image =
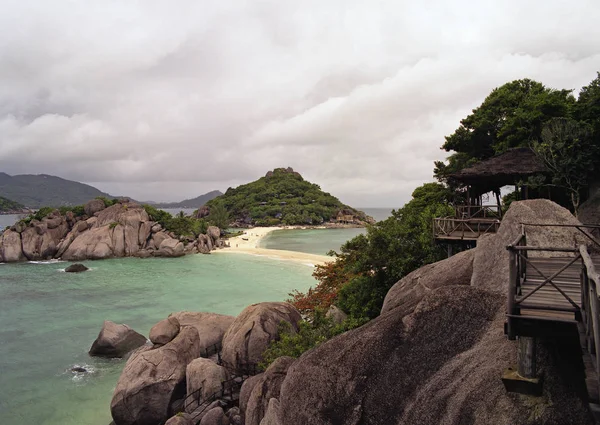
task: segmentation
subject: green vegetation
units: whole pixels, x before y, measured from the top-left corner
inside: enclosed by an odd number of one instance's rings
[[[263,353],[263,360],[259,366],[264,371],[273,361],[282,356],[287,356],[296,358],[306,351],[335,336],[360,326],[367,321],[363,320],[350,318],[340,324],[335,324],[331,319],[326,317],[322,312],[318,312],[311,322],[303,320],[299,324],[299,331],[295,332],[287,322],[281,322],[279,328],[279,339],[271,342],[268,348]]]
[[[25,208],[25,206],[19,203],[6,198],[0,196],[0,212],[9,212],[14,211],[21,210]]]
[[[109,229],[113,229],[120,224],[117,222],[111,222],[109,225]]]
[[[226,209],[221,201],[215,201],[210,208],[210,213],[207,219],[211,224],[220,228],[221,229],[226,229],[230,222],[229,215]]]
[[[200,233],[205,234],[207,230],[208,226],[205,220],[186,216],[181,212],[175,217],[171,216],[168,212],[158,209],[151,205],[146,205],[142,205],[148,214],[151,220],[158,222],[164,229],[173,233],[178,236],[184,236],[197,237]]]
[[[232,220],[238,220],[259,226],[286,225],[314,225],[329,221],[341,210],[347,210],[365,219],[365,215],[343,204],[335,197],[328,193],[323,192],[318,185],[305,181],[300,174],[290,169],[278,168],[256,181],[227,190],[225,194],[206,203],[213,215],[213,207],[221,203],[229,214]]]

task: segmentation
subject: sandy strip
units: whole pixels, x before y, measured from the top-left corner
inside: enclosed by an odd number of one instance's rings
[[[258,227],[245,230],[245,234],[228,239],[227,241],[231,247],[213,251],[213,253],[241,253],[266,257],[275,259],[293,261],[312,265],[323,264],[334,260],[333,258],[325,255],[321,255],[284,250],[279,250],[260,248],[258,246],[261,240],[268,234],[276,230],[291,229],[297,228],[292,226],[286,227]]]

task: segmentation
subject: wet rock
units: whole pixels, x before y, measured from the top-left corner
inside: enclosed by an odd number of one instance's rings
[[[77,273],[82,272],[89,270],[86,266],[80,263],[75,263],[65,268],[65,272],[73,273]]]
[[[113,357],[121,357],[146,343],[146,338],[125,324],[116,324],[110,321],[105,321],[101,330],[97,338],[92,345],[88,353],[92,356]]]

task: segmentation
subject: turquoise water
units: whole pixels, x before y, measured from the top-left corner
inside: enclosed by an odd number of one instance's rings
[[[342,244],[356,236],[367,231],[363,228],[350,228],[346,229],[326,229],[286,230],[277,230],[270,233],[260,241],[260,247],[264,248],[304,252],[313,254],[326,255],[329,250],[339,251]]]
[[[358,235],[366,232],[365,228],[344,228],[342,229],[321,229],[291,230],[278,230],[270,233],[260,242],[260,247],[264,248],[286,250],[310,253],[313,254],[325,255],[331,250],[339,252],[340,247],[347,241]],[[364,208],[363,210],[378,221],[383,220],[391,215],[391,209],[375,208]]]
[[[190,255],[176,259],[120,259],[86,262],[91,271],[80,274],[68,274],[61,271],[69,263],[23,264],[0,264],[0,422],[4,425],[42,424],[47,425],[106,425],[111,421],[109,405],[116,382],[124,364],[123,360],[105,360],[88,357],[87,352],[105,319],[127,324],[147,336],[151,326],[172,312],[181,310],[206,311],[236,315],[246,306],[255,302],[284,300],[293,289],[305,290],[316,282],[311,276],[312,268],[304,265],[244,255],[229,254]],[[83,376],[75,376],[69,369],[75,365],[84,366],[94,372]]]

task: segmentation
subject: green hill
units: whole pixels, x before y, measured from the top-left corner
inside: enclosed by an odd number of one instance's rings
[[[223,194],[221,191],[215,190],[191,199],[187,199],[180,202],[166,203],[158,203],[152,202],[150,204],[157,208],[167,209],[180,208],[198,208],[204,205],[209,201]]]
[[[17,202],[11,200],[4,197],[0,196],[0,213],[15,212],[19,212],[24,210],[25,206]]]
[[[315,225],[334,222],[349,224],[362,224],[373,221],[362,212],[343,204],[335,197],[328,193],[322,191],[319,186],[303,179],[301,175],[290,168],[277,168],[256,181],[233,188],[229,188],[224,195],[217,197],[206,204],[210,208],[219,203],[223,205],[229,214],[230,219],[240,224],[261,226],[286,225]]]
[[[11,176],[5,173],[0,173],[0,194],[5,197],[31,208],[40,208],[44,206],[58,207],[63,206],[83,204],[91,199],[101,196],[109,198],[114,197],[99,190],[92,186],[54,176],[41,174],[39,175],[19,175]]]

